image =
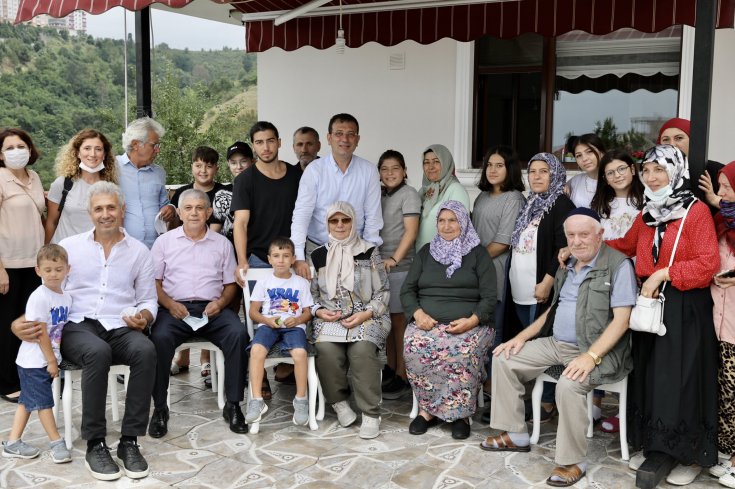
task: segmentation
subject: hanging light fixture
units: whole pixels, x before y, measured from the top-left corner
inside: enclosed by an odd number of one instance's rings
[[[335,40],[336,52],[339,54],[344,54],[346,45],[346,41],[344,35],[344,31],[342,23],[342,0],[340,0],[339,5],[339,26],[336,41]]]

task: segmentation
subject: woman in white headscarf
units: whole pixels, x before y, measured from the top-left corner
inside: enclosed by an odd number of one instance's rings
[[[718,349],[713,327],[712,302],[709,286],[714,274],[719,271],[720,260],[715,226],[708,207],[691,193],[688,160],[677,147],[659,144],[646,152],[639,174],[645,188],[645,206],[624,237],[605,243],[629,256],[636,256],[636,274],[642,282],[641,295],[656,298],[665,283],[664,323],[667,330],[664,336],[634,332],[632,339],[634,368],[629,379],[629,439],[634,449],[642,449],[643,453],[631,457],[631,466],[638,468],[646,456],[661,451],[679,461],[666,480],[673,485],[686,485],[694,480],[703,466],[713,466],[717,461]],[[676,248],[673,264],[669,266],[670,257],[682,225],[681,237]]]
[[[310,288],[315,303],[311,310],[314,315],[313,332],[317,350],[316,365],[325,397],[336,412],[340,425],[347,427],[357,419],[349,404],[350,386],[346,375],[351,370],[352,386],[357,407],[362,413],[361,438],[375,438],[379,435],[382,367],[378,354],[384,347],[391,326],[388,309],[390,291],[387,274],[378,247],[358,237],[354,208],[347,202],[336,202],[327,210],[328,243],[314,250],[311,257],[316,273]]]
[[[440,206],[445,202],[452,200],[459,201],[469,213],[470,205],[469,196],[466,190],[455,175],[455,165],[451,152],[444,146],[440,144],[433,144],[423,151],[423,175],[422,187],[419,192],[422,202],[422,209],[420,225],[415,247],[417,252],[437,234],[436,221]]]

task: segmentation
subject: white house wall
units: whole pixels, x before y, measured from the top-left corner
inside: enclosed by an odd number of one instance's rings
[[[733,87],[735,79],[735,29],[720,29],[716,31],[713,76],[713,84],[709,136],[709,148],[708,155],[710,159],[724,163],[735,160],[735,147],[732,140],[735,136],[735,91]]]
[[[431,143],[440,143],[452,149],[454,142],[455,115],[456,41],[445,39],[426,47],[409,40],[389,48],[371,42],[357,49],[346,49],[344,54],[337,54],[334,48],[321,51],[308,46],[289,53],[276,48],[258,54],[258,113],[260,119],[270,121],[278,127],[282,140],[281,159],[294,163],[295,158],[291,148],[293,132],[300,126],[308,125],[317,129],[322,140],[321,155],[328,154],[326,135],[329,118],[336,113],[345,112],[353,114],[359,120],[361,140],[356,154],[375,162],[385,149],[395,149],[404,154],[409,170],[409,181],[415,188],[421,185],[421,151]],[[389,70],[390,55],[403,53],[406,67],[402,70]]]

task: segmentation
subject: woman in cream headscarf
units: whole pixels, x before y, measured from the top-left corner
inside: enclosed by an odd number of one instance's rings
[[[451,152],[445,146],[438,144],[432,144],[423,153],[423,168],[424,174],[420,194],[422,201],[422,211],[419,232],[415,246],[417,251],[430,242],[437,232],[436,225],[437,214],[441,205],[445,202],[451,200],[459,201],[469,212],[470,206],[469,195],[455,175],[455,166]]]
[[[316,365],[325,397],[336,412],[340,425],[347,427],[357,419],[349,404],[350,388],[346,374],[350,369],[357,408],[362,412],[361,438],[370,439],[379,435],[382,365],[377,353],[383,348],[391,325],[388,312],[389,284],[386,271],[378,248],[357,235],[354,208],[347,202],[336,202],[327,210],[328,243],[314,250],[311,257],[316,273],[310,288],[315,303],[311,311],[314,315],[313,332],[317,350]]]

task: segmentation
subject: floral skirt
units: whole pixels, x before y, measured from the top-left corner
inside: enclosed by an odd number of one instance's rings
[[[447,333],[448,324],[439,324],[429,331],[423,331],[412,322],[407,327],[404,339],[404,353],[407,376],[421,409],[430,414],[448,422],[472,416],[475,412],[477,395],[485,378],[484,361],[487,350],[493,342],[494,330],[485,326],[478,326],[467,332],[460,334]]]

